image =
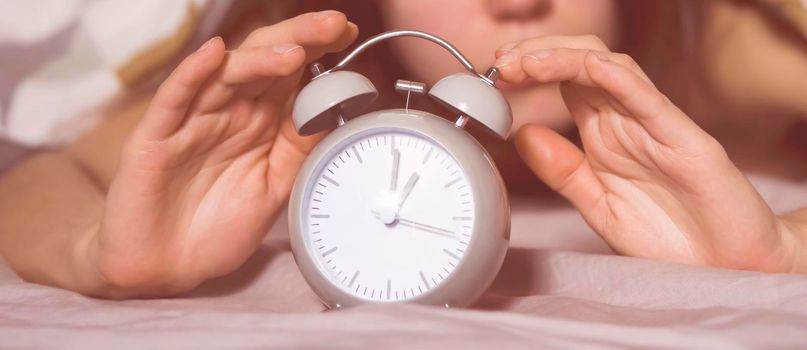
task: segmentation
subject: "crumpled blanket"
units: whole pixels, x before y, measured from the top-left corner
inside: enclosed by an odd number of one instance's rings
[[[612,255],[607,246],[590,230],[570,207],[544,199],[514,198],[512,246],[496,282],[471,309],[449,309],[411,305],[368,305],[336,311],[326,311],[300,275],[289,250],[285,221],[280,220],[259,249],[244,266],[233,274],[208,282],[183,297],[168,299],[113,301],[93,299],[74,293],[21,281],[6,265],[0,265],[0,347],[119,348],[219,348],[223,347],[368,349],[373,348],[430,349],[639,348],[688,348],[711,349],[758,348],[807,348],[807,275],[769,274],[681,265]],[[753,181],[777,212],[792,210],[807,204],[807,184],[755,177]]]

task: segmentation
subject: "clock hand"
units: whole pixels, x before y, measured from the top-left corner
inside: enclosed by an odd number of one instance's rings
[[[419,179],[419,174],[415,171],[410,177],[407,182],[404,186],[400,195],[396,213],[399,212],[401,207],[408,197],[415,185]]]
[[[454,236],[457,234],[452,231],[445,229],[440,228],[430,225],[403,218],[398,218],[398,221],[402,223],[414,226],[417,226],[417,228],[422,228],[435,231],[444,234]]]
[[[397,187],[398,177],[398,172],[400,160],[400,152],[397,148],[392,150],[393,159],[391,179],[390,186],[390,191],[396,191]]]
[[[431,225],[425,224],[411,220],[396,217],[395,221],[388,224],[385,222],[381,212],[376,211],[372,211],[372,212],[376,218],[382,220],[385,224],[390,225],[396,221],[400,225],[414,228],[422,231],[439,235],[450,238],[456,238],[456,233],[452,231],[436,227]]]

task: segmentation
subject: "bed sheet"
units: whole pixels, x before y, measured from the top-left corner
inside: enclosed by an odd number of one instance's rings
[[[612,255],[609,249],[571,209],[555,201],[515,198],[513,204],[512,246],[496,282],[471,309],[449,309],[411,305],[369,305],[327,312],[300,276],[289,250],[284,221],[279,221],[253,256],[236,273],[208,282],[182,297],[168,299],[112,301],[89,298],[67,291],[23,282],[4,264],[0,264],[0,347],[119,348],[200,348],[243,347],[303,349],[418,348],[422,349],[561,348],[703,348],[707,349],[784,348],[807,348],[807,275],[769,274],[681,265]],[[753,181],[776,211],[783,212],[807,205],[806,184],[754,177]]]

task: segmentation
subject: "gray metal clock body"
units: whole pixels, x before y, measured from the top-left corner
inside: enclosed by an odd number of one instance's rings
[[[440,283],[405,300],[409,302],[446,306],[466,306],[476,300],[490,285],[501,267],[509,241],[510,217],[507,193],[500,175],[491,158],[479,143],[464,130],[456,125],[432,114],[414,110],[394,109],[373,112],[350,120],[337,128],[314,149],[301,168],[293,188],[289,205],[289,222],[291,246],[296,261],[305,279],[326,305],[333,308],[368,302],[367,298],[362,298],[344,288],[323,263],[322,254],[328,253],[314,248],[314,239],[308,221],[311,215],[308,207],[310,197],[316,190],[318,176],[336,152],[341,152],[352,142],[360,138],[374,133],[396,131],[416,136],[442,148],[459,166],[474,197],[473,206],[474,220],[463,256],[455,262],[456,266]],[[388,296],[377,302],[395,301]],[[324,228],[320,234],[329,234]],[[440,249],[426,246],[422,249]],[[369,215],[369,213],[356,213],[356,215]],[[366,249],[376,248],[369,245]]]

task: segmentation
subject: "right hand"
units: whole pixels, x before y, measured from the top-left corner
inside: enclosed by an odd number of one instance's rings
[[[146,113],[124,147],[120,166],[109,190],[102,222],[88,242],[85,253],[100,282],[96,295],[113,298],[165,296],[187,291],[208,279],[229,273],[241,265],[258,246],[284,207],[299,166],[320,137],[300,137],[296,132],[289,117],[291,102],[306,64],[326,53],[344,50],[357,37],[358,28],[337,11],[305,14],[255,31],[236,50],[226,51],[221,38],[212,39],[184,60],[159,88]]]

